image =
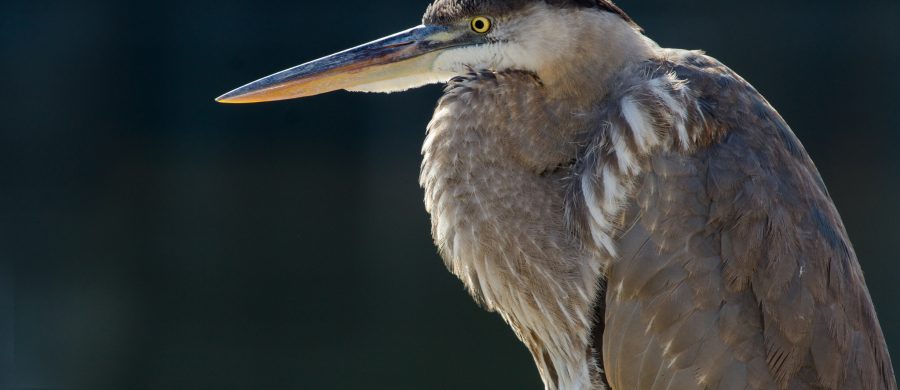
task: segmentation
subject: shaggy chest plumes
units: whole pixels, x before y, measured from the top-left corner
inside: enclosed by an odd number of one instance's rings
[[[432,234],[450,270],[462,280],[474,297],[506,320],[531,351],[548,388],[600,388],[601,374],[598,353],[592,347],[591,330],[599,319],[594,311],[603,270],[616,256],[615,238],[621,229],[622,205],[630,198],[633,180],[640,175],[647,156],[658,149],[688,150],[703,132],[698,108],[690,105],[690,90],[672,74],[658,71],[638,72],[639,78],[616,78],[626,92],[598,98],[595,102],[578,108],[552,100],[537,77],[529,73],[480,71],[452,80],[429,125],[423,151],[421,183],[425,190],[426,208],[432,216]],[[660,64],[637,64],[648,69]]]

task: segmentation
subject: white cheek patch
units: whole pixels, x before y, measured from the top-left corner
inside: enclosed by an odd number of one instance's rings
[[[468,73],[470,69],[495,69],[497,64],[502,56],[497,45],[491,44],[483,44],[485,45],[470,46],[454,48],[445,50],[435,59],[432,70],[436,72],[446,72],[458,75]]]
[[[430,84],[445,83],[456,75],[450,72],[432,71],[426,73],[418,74],[392,79],[365,84],[357,85],[346,89],[352,92],[367,92],[388,93],[405,91],[411,89]]]
[[[506,42],[497,44],[487,44],[450,49],[445,51],[438,56],[433,66],[433,71],[448,72],[458,74],[468,73],[472,69],[505,70],[511,69],[537,72],[543,68],[547,60],[547,50],[540,47],[536,48],[528,42],[521,43],[517,42]]]

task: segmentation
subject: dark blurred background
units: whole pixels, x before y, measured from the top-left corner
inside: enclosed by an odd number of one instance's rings
[[[393,95],[334,93],[298,101],[242,106],[214,104],[213,97],[271,72],[418,24],[426,1],[309,1],[191,0],[142,2],[2,0],[0,8],[0,208],[0,389],[148,389],[541,388],[529,355],[498,316],[479,309],[443,265],[432,244],[417,178],[424,129],[441,89],[435,86]],[[704,49],[750,80],[781,111],[817,162],[854,242],[892,352],[900,355],[900,291],[897,287],[900,262],[900,6],[897,0],[844,1],[620,0],[621,5],[663,46]]]

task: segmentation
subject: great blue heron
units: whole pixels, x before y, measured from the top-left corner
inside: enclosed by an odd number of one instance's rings
[[[720,62],[700,52],[660,48],[622,10],[608,0],[438,0],[427,8],[421,26],[256,80],[217,99],[231,104],[303,97],[336,90],[394,92],[433,83],[448,83],[428,128],[420,180],[432,222],[432,235],[447,265],[484,307],[500,314],[532,354],[547,389],[728,389],[751,388],[897,389],[888,351],[860,268],[842,222],[812,161],[785,121],[753,87]]]

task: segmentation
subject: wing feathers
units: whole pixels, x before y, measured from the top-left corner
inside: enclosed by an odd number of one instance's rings
[[[718,62],[697,53],[673,52],[669,61],[648,65],[650,78],[675,75],[688,91],[680,90],[679,98],[694,97],[700,110],[679,116],[695,144],[687,148],[677,148],[680,129],[673,124],[659,137],[660,149],[643,154],[637,150],[641,175],[633,180],[631,200],[624,212],[624,228],[616,237],[618,257],[607,269],[606,322],[601,335],[607,379],[613,389],[749,388],[897,389],[890,358],[858,264],[840,219],[811,160],[783,120],[750,85]],[[596,177],[581,183],[602,187],[603,179]],[[650,114],[656,124],[664,116]],[[603,194],[603,188],[596,187],[592,193]],[[588,169],[581,174],[590,175],[597,171]],[[634,122],[634,106],[629,117]]]

